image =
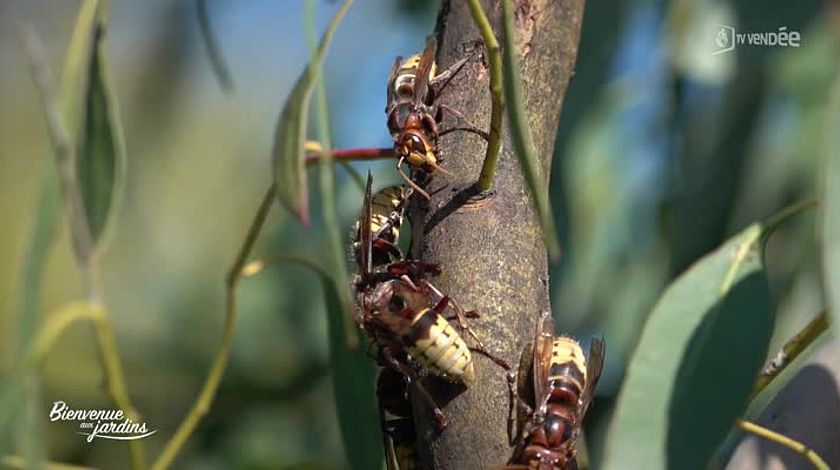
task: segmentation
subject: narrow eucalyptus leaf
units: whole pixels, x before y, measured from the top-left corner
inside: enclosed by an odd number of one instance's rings
[[[511,138],[517,158],[539,219],[544,241],[550,257],[555,260],[560,257],[560,246],[555,229],[552,209],[548,196],[548,188],[547,177],[540,174],[540,160],[535,147],[531,133],[529,120],[525,109],[519,69],[519,62],[516,52],[516,35],[511,2],[506,0],[503,2],[504,20],[504,30],[502,50],[503,54],[503,86],[507,112],[510,123]]]
[[[328,317],[328,332],[334,396],[346,455],[352,469],[356,470],[381,469],[383,460],[379,422],[379,417],[374,394],[375,364],[367,354],[364,346],[353,348],[348,347],[346,332],[344,325],[348,312],[344,309],[337,285],[328,275],[322,274]]]
[[[825,286],[828,303],[828,309],[835,338],[840,338],[840,135],[838,131],[840,124],[840,77],[839,75],[833,88],[833,97],[829,111],[826,129],[826,159],[824,166],[822,222],[823,260],[823,267],[825,275]]]
[[[78,14],[67,52],[61,78],[61,105],[65,124],[75,139],[83,125],[83,116],[89,79],[90,65],[95,48],[95,39],[94,34],[99,6],[99,0],[84,0]]]
[[[295,84],[281,112],[276,129],[272,153],[274,181],[281,204],[290,210],[306,226],[309,222],[309,200],[305,168],[305,145],[308,121],[308,108],[316,78],[320,73],[327,49],[338,25],[352,2],[347,0],[343,4],[330,23],[313,58]]]
[[[713,454],[744,409],[759,370],[765,360],[774,319],[774,312],[760,256],[763,230],[760,224],[754,224],[697,262],[667,288],[648,319],[627,371],[607,437],[604,468],[704,468]]]
[[[120,199],[123,172],[125,167],[125,156],[121,125],[116,108],[114,97],[109,85],[104,44],[104,23],[96,27],[96,48],[90,65],[89,86],[87,91],[83,133],[79,142],[79,151],[77,155],[77,172],[87,221],[94,244],[100,246],[111,215]]]

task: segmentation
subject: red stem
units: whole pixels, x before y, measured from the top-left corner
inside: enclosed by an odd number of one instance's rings
[[[332,158],[338,161],[370,160],[377,159],[394,158],[395,154],[393,147],[386,148],[362,148],[340,149],[331,151]],[[306,166],[315,164],[320,161],[323,155],[321,152],[308,152],[306,158]]]

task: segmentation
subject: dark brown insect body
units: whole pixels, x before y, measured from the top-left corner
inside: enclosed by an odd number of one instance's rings
[[[428,194],[409,178],[402,170],[401,166],[404,161],[414,169],[429,175],[438,170],[448,173],[439,166],[436,147],[438,136],[453,130],[466,130],[485,137],[487,135],[472,127],[452,129],[439,133],[438,126],[443,117],[442,113],[445,109],[459,118],[461,114],[452,109],[435,104],[435,97],[456,73],[461,69],[468,59],[461,59],[443,73],[437,75],[434,57],[436,50],[436,42],[433,38],[428,41],[422,54],[414,55],[403,61],[400,56],[396,59],[388,78],[386,114],[388,127],[395,142],[394,148],[398,158],[396,166],[398,172],[414,189],[428,199]]]
[[[532,377],[533,401],[526,403],[517,398],[520,410],[525,410],[519,421],[520,425],[514,455],[507,469],[526,468],[542,470],[551,470],[577,468],[575,445],[583,419],[589,405],[603,366],[604,354],[604,344],[601,338],[592,339],[588,361],[578,342],[572,338],[563,336],[555,337],[553,323],[548,313],[539,320],[535,336],[532,363],[522,362],[526,369],[519,372],[528,376],[529,370]]]
[[[392,368],[402,374],[428,401],[441,428],[446,425],[443,414],[419,382],[409,359],[427,371],[450,380],[468,385],[473,381],[474,375],[471,353],[463,339],[442,315],[447,308],[451,309],[464,327],[467,314],[457,304],[426,280],[427,275],[440,273],[440,268],[436,264],[404,259],[396,246],[399,232],[394,230],[396,217],[384,216],[388,209],[404,204],[386,197],[378,209],[374,209],[374,199],[371,195],[371,179],[369,175],[362,215],[358,223],[357,254],[360,269],[355,284],[359,313],[356,320],[360,327],[378,348],[377,360],[381,366]],[[390,240],[382,240],[387,235]],[[374,240],[374,231],[378,234]]]
[[[386,470],[412,470],[417,468],[417,437],[414,425],[407,381],[399,372],[391,368],[385,367],[380,369],[377,378],[376,392],[379,405],[380,421],[382,426],[383,446],[385,453]]]

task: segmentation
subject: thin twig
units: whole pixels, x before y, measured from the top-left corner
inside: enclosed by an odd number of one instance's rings
[[[315,262],[305,257],[290,255],[281,255],[273,257],[253,260],[244,265],[241,271],[241,277],[244,279],[250,279],[266,269],[278,266],[281,264],[292,263],[299,264],[310,269],[322,277],[329,278],[331,277],[326,270]]]
[[[345,162],[367,160],[390,159],[395,159],[394,149],[391,147],[386,148],[357,148],[332,150],[330,154],[333,161],[338,162]],[[307,148],[306,165],[311,166],[319,163],[324,158],[325,154],[319,143],[316,148],[312,142],[307,142]]]
[[[235,337],[237,314],[237,286],[242,277],[242,270],[269,213],[272,203],[276,196],[276,187],[272,184],[266,192],[251,223],[250,227],[233,263],[225,278],[226,296],[226,304],[224,330],[221,343],[202,388],[192,407],[174,434],[167,443],[162,453],[152,465],[152,470],[161,470],[169,467],[200,421],[208,413],[222,379],[228,361]]]
[[[488,56],[490,75],[490,90],[492,105],[489,135],[487,150],[478,182],[478,188],[482,191],[490,191],[500,154],[502,134],[502,120],[505,106],[502,79],[502,62],[500,46],[496,38],[491,25],[482,8],[479,0],[469,0],[468,4],[474,21],[482,36],[486,46]]]
[[[65,205],[70,225],[77,261],[82,272],[86,292],[91,292],[96,283],[91,277],[91,264],[94,251],[94,246],[89,227],[86,222],[84,209],[75,169],[76,161],[75,147],[62,117],[60,102],[56,91],[54,77],[49,65],[42,41],[29,23],[21,23],[19,27],[19,33],[28,57],[33,78],[40,95],[50,137],[53,145]],[[93,291],[91,301],[99,301],[99,294]]]
[[[830,322],[827,310],[823,310],[800,331],[787,342],[770,363],[764,369],[759,376],[751,394],[750,401],[756,397],[783,371],[806,349],[811,345],[829,328]]]
[[[355,161],[386,159],[394,159],[395,155],[393,147],[387,148],[358,148],[331,150],[330,154],[331,160],[341,165],[349,175],[359,189],[364,192],[365,183],[360,173],[350,165],[350,162]],[[323,147],[319,141],[307,141],[304,146],[307,154],[305,163],[307,167],[315,165],[322,161],[326,154]]]
[[[76,173],[76,148],[63,120],[60,102],[56,91],[54,79],[41,41],[30,24],[24,22],[19,29],[21,38],[29,58],[32,74],[39,92],[47,121],[49,134],[54,148],[64,202],[74,244],[77,263],[82,275],[84,289],[88,301],[101,306],[103,315],[93,326],[101,363],[103,368],[108,391],[114,402],[126,415],[136,422],[143,421],[129,398],[110,319],[102,302],[102,295],[96,259],[95,247],[85,213],[83,201]],[[136,469],[146,469],[144,445],[140,440],[131,440],[129,444],[132,466]],[[108,3],[103,1],[99,15],[107,14]]]
[[[387,148],[357,148],[333,150],[329,153],[331,160],[341,165],[349,175],[359,189],[364,192],[365,183],[360,173],[350,165],[350,161],[359,161],[396,158],[393,147]],[[307,167],[317,164],[323,160],[326,155],[324,148],[320,142],[316,141],[306,141],[304,147],[307,154],[305,162]]]
[[[103,317],[104,313],[100,305],[87,302],[75,302],[63,306],[46,318],[36,337],[30,345],[25,361],[26,367],[39,367],[43,362],[48,352],[54,343],[68,327],[77,322],[83,320],[98,322]]]
[[[14,455],[12,456],[3,456],[0,460],[4,468],[21,469],[28,469],[33,467],[21,456]],[[55,462],[44,462],[44,466],[45,470],[96,470],[92,467],[80,466]]]
[[[738,420],[738,426],[745,431],[752,434],[778,444],[804,456],[817,470],[829,470],[830,468],[820,456],[814,451],[800,442],[781,434],[751,422],[742,420]]]

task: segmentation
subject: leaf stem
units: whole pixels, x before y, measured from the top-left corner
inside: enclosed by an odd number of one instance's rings
[[[241,276],[242,269],[253,248],[256,240],[261,231],[267,217],[276,194],[276,187],[272,184],[265,193],[254,217],[244,240],[232,265],[225,278],[226,296],[225,320],[222,340],[207,377],[197,398],[192,407],[174,434],[167,443],[163,451],[152,466],[152,470],[161,470],[169,467],[200,421],[208,413],[222,379],[232,348],[235,336],[237,314],[237,286]]]
[[[98,301],[98,293],[90,291],[95,283],[91,277],[90,266],[93,256],[93,242],[89,227],[86,222],[81,193],[76,175],[76,153],[72,138],[66,127],[62,116],[60,102],[55,88],[53,75],[48,63],[42,41],[29,23],[22,23],[19,27],[20,36],[28,57],[33,78],[39,93],[47,123],[48,131],[54,151],[65,207],[69,221],[77,261],[84,277],[85,291],[92,293],[90,301]]]
[[[751,401],[757,396],[783,371],[806,349],[811,345],[829,328],[830,322],[827,309],[824,309],[800,331],[789,340],[785,344],[770,363],[764,369],[759,376],[754,387],[749,401]]]
[[[745,431],[752,434],[778,444],[804,456],[817,470],[829,470],[830,468],[820,456],[814,450],[809,448],[800,442],[781,434],[751,422],[742,420],[738,420],[737,425]]]
[[[28,56],[33,77],[41,98],[54,151],[65,208],[71,231],[77,263],[82,276],[83,287],[89,302],[100,305],[102,315],[94,324],[94,332],[108,390],[115,404],[135,422],[143,421],[129,397],[111,323],[103,302],[102,288],[99,277],[95,247],[86,215],[76,172],[76,149],[72,138],[65,125],[53,76],[41,41],[30,24],[20,25],[20,35]],[[140,440],[129,441],[132,469],[146,469],[144,445]]]
[[[487,150],[478,181],[478,188],[482,191],[488,191],[492,188],[492,184],[500,153],[501,143],[502,120],[505,106],[502,81],[502,60],[500,47],[489,21],[482,8],[479,0],[467,0],[474,21],[482,36],[487,49],[490,74],[490,90],[492,105],[488,143]]]
[[[332,150],[328,158],[336,162],[345,162],[361,160],[394,159],[395,157],[394,149],[391,147],[386,148],[356,148]],[[309,141],[306,146],[306,165],[311,166],[319,163],[326,157],[326,153],[319,142]]]
[[[21,456],[12,455],[10,456],[3,456],[0,462],[6,469],[6,467],[14,469],[25,469],[32,468],[31,463]],[[45,470],[93,470],[93,467],[80,466],[63,463],[51,462],[44,462],[44,466]]]
[[[810,198],[792,204],[786,207],[763,222],[762,237],[766,240],[771,235],[784,223],[796,216],[806,211],[819,205],[819,201],[815,198]]]

